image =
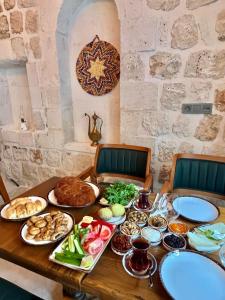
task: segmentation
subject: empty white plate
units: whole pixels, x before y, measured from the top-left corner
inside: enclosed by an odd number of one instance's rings
[[[173,207],[177,213],[186,218],[192,221],[201,222],[211,222],[215,220],[218,217],[219,213],[218,208],[214,205],[208,201],[204,199],[192,196],[180,196],[182,197],[177,197],[173,202]]]
[[[225,300],[225,270],[213,261],[206,257],[195,252],[185,250],[178,252],[170,252],[163,258],[160,264],[160,278],[165,288],[172,298],[178,300],[213,300]]]

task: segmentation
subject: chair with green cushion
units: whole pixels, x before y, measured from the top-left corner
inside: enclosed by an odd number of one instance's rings
[[[188,194],[199,194],[204,196],[217,198],[225,200],[225,157],[195,154],[178,154],[174,155],[170,178],[170,180],[164,183],[163,187],[161,192],[174,192]]]
[[[2,278],[0,278],[0,300],[40,300],[42,299],[30,293],[8,281]]]
[[[83,172],[77,177],[84,179],[90,176],[93,182],[97,182],[99,176],[103,176],[118,177],[130,179],[139,181],[143,182],[144,189],[149,190],[153,185],[153,181],[150,169],[151,155],[151,149],[144,147],[121,144],[101,144],[97,146],[94,165],[90,167]]]

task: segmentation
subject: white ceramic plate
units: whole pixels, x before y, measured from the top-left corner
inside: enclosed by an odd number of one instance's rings
[[[111,239],[115,232],[116,227],[112,230],[111,235],[107,241],[104,241],[103,247],[99,253],[93,256],[94,261],[92,265],[90,267],[86,268],[83,267],[70,264],[61,262],[55,259],[55,252],[62,252],[62,246],[65,240],[68,239],[68,236],[61,242],[51,254],[49,257],[49,260],[58,264],[62,265],[71,269],[81,271],[86,273],[90,273],[93,269],[104,251]]]
[[[118,217],[113,217],[106,221],[109,223],[116,225],[122,224],[126,219],[126,213],[125,215]]]
[[[7,204],[2,208],[1,213],[0,212],[2,218],[12,221],[19,221],[24,220],[34,215],[38,214],[44,210],[47,206],[48,205],[47,201],[43,198],[38,196],[28,196],[30,197],[26,197],[29,198],[32,202],[36,202],[34,201],[38,200],[42,203],[42,207],[43,207],[41,210],[34,213],[26,216],[26,217],[19,218],[15,218],[11,219],[12,218],[7,218],[6,213],[7,208],[11,205],[9,204]]]
[[[39,246],[49,244],[54,243],[59,240],[66,236],[72,229],[74,223],[73,218],[70,214],[64,213],[64,216],[67,218],[68,222],[67,228],[68,228],[67,232],[62,236],[61,236],[53,241],[49,240],[45,241],[37,241],[33,239],[29,240],[26,237],[28,226],[27,227],[26,223],[22,226],[21,231],[21,236],[23,240],[27,243],[31,245]],[[42,218],[50,213],[48,213],[40,215]]]
[[[167,291],[173,299],[180,300],[217,300],[221,300],[225,299],[225,270],[216,263],[205,256],[195,252],[184,250],[183,251],[171,252],[164,256],[160,264],[160,268],[159,272],[162,283]]]
[[[201,222],[211,222],[215,220],[219,216],[219,212],[217,207],[208,201],[204,199],[196,197],[190,196],[180,196],[182,197],[177,197],[173,202],[173,207],[178,214],[183,217],[192,221]]]
[[[57,199],[54,193],[54,190],[51,190],[48,195],[48,199],[51,204],[59,207],[70,208],[74,208],[77,206],[71,206],[58,204]],[[94,184],[89,182],[85,182],[88,184],[93,188],[96,198],[99,196],[99,188]],[[85,205],[83,206],[78,206],[81,207],[85,207],[89,205]]]

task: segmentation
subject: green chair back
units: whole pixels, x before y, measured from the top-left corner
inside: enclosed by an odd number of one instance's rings
[[[179,158],[176,162],[176,166],[173,184],[173,189],[180,189],[178,188],[198,190],[211,193],[215,193],[221,195],[225,195],[225,163],[221,162],[207,160],[197,159],[183,158]]]
[[[96,168],[96,172],[100,174],[101,173],[106,173],[126,175],[136,177],[142,178],[144,179],[146,175],[146,171],[148,154],[146,151],[142,151],[130,149],[118,148],[112,148],[102,148],[99,153]]]

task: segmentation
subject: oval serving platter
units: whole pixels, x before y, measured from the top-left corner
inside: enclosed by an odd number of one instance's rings
[[[22,240],[26,243],[30,245],[36,246],[40,246],[54,243],[60,240],[66,236],[72,229],[74,224],[74,220],[72,216],[68,213],[63,212],[64,216],[67,218],[68,222],[67,226],[68,230],[64,234],[52,241],[53,240],[47,240],[37,241],[33,239],[27,239],[26,236],[28,227],[26,223],[23,224],[21,228],[20,233]],[[50,214],[48,213],[44,214],[38,216],[43,217]]]
[[[220,300],[225,299],[225,269],[216,262],[201,254],[190,250],[181,250],[168,253],[161,260],[159,268],[159,273],[162,284],[172,298],[178,300],[200,299],[209,300]]]
[[[219,210],[215,205],[208,201],[202,198],[193,196],[177,196],[179,197],[175,198],[172,204],[174,209],[179,215],[188,220],[201,223],[207,222],[211,222],[217,219],[219,215]]]
[[[9,208],[10,204],[10,203],[5,204],[1,210],[0,214],[1,218],[6,219],[4,220],[15,221],[23,221],[27,219],[32,216],[39,214],[44,211],[48,204],[48,203],[44,198],[37,196],[30,196],[26,197],[28,198],[33,202],[35,202],[37,200],[41,201],[42,205],[42,209],[32,214],[27,215],[26,217],[16,218],[8,218],[6,214],[6,210]],[[17,199],[12,199],[15,200]]]
[[[57,201],[57,199],[54,192],[54,189],[49,192],[48,197],[49,203],[50,203],[55,206],[59,207],[70,208],[77,208],[75,207],[80,208],[85,207],[90,205],[94,203],[92,202],[82,206],[71,206],[59,204]],[[93,188],[96,198],[99,196],[99,188],[94,184],[89,182],[85,182],[88,184]]]

